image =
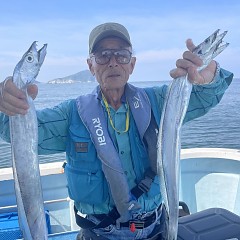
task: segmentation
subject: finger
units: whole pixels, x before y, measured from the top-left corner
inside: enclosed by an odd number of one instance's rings
[[[191,62],[198,67],[202,66],[203,62],[201,58],[195,54],[193,54],[193,53],[189,51],[185,51],[183,54],[183,59],[187,60]]]
[[[18,108],[27,109],[28,109],[28,105],[26,95],[23,91],[17,88],[15,84],[11,81],[7,81],[2,87],[1,104],[2,105],[6,107],[6,105],[9,106],[14,106]]]
[[[32,99],[35,99],[38,93],[38,88],[36,84],[33,84],[29,85],[27,89],[28,95],[32,97]]]
[[[181,68],[186,70],[187,72],[188,68],[192,67],[196,67],[195,64],[190,61],[186,59],[178,59],[176,62],[176,64],[177,68]]]
[[[18,98],[12,95],[7,92],[6,92],[3,97],[1,102],[2,102],[1,106],[2,104],[5,108],[8,107],[19,108],[25,110],[27,110],[29,107],[27,100],[25,99]]]
[[[15,113],[14,113],[10,111],[9,111],[6,109],[0,106],[0,112],[2,112],[7,115],[9,116],[13,116],[17,114]]]
[[[13,116],[18,114],[22,114],[24,113],[19,113],[13,112],[0,106],[0,112],[2,112],[7,115],[9,116]]]
[[[11,77],[7,77],[4,81],[0,83],[0,97],[3,98],[4,92],[6,85],[7,81],[10,80]]]
[[[188,49],[192,52],[196,46],[194,45],[192,39],[187,39],[186,41],[186,45]]]
[[[26,109],[20,108],[13,105],[8,104],[10,103],[5,102],[3,103],[2,103],[0,107],[0,111],[6,114],[6,115],[10,115],[13,116],[11,115],[22,114],[26,114],[28,110]]]
[[[17,88],[15,84],[12,82],[12,78],[6,78],[4,82],[0,83],[1,94],[0,97],[0,105],[1,111],[5,113],[6,114],[12,115],[15,114],[25,114],[27,111],[29,107],[27,102],[25,93]]]
[[[179,77],[186,76],[187,75],[187,71],[184,69],[180,68],[176,68],[176,69],[171,70],[169,74],[170,74],[171,77],[175,79]]]
[[[17,98],[22,99],[26,99],[26,96],[24,92],[18,88],[17,87],[13,82],[11,77],[9,77],[4,80],[5,81],[1,84],[2,90],[2,95],[3,99],[6,92],[7,95],[7,93]]]

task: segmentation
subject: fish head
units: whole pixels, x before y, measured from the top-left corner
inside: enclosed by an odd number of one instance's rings
[[[34,41],[28,50],[23,56],[14,69],[13,78],[14,83],[20,88],[24,88],[25,87],[29,84],[34,82],[37,76],[44,61],[46,54],[46,52],[47,44],[43,44],[45,45],[39,50],[37,50],[37,43],[38,42]]]

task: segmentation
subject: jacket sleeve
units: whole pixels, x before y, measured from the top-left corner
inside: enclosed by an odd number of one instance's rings
[[[71,106],[73,104],[73,100],[69,100],[62,103],[52,108],[48,108],[41,110],[37,111],[38,125],[38,131],[39,137],[38,148],[39,154],[50,154],[64,152],[66,147],[66,139],[68,130],[69,118]],[[0,112],[0,136],[5,142],[10,142],[9,123],[9,117]]]
[[[185,117],[184,122],[186,122],[204,115],[212,108],[218,104],[222,98],[226,90],[230,84],[233,78],[233,74],[223,69],[219,69],[221,70],[216,74],[212,83],[204,85],[193,85],[193,87],[190,98],[188,109]],[[154,87],[154,90],[158,107],[158,113],[161,118],[161,113],[164,105],[164,101],[166,96],[167,90],[167,85],[164,85],[160,87]]]
[[[198,117],[202,116],[208,112],[208,111],[219,103],[223,96],[226,90],[232,81],[233,77],[233,74],[223,69],[220,69],[220,70],[215,77],[213,82],[209,84],[205,85],[193,85],[193,88],[191,94],[188,108],[184,121],[185,122],[189,121]]]

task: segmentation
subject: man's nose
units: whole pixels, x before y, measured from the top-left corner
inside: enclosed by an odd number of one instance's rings
[[[114,54],[112,54],[110,58],[110,60],[108,66],[110,67],[114,67],[118,66],[118,64],[116,60],[116,58]]]

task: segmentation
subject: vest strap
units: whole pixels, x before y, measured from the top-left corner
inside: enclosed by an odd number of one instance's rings
[[[138,199],[143,193],[147,193],[151,187],[152,182],[153,182],[156,175],[150,168],[146,170],[144,179],[141,180],[138,185],[135,186],[131,191],[132,194]]]
[[[95,224],[91,221],[85,218],[78,215],[78,211],[74,204],[74,211],[77,225],[82,228],[85,229],[90,229],[104,228],[112,224],[115,224],[116,221],[120,216],[115,206],[108,214],[107,213],[103,219],[99,224]],[[144,179],[141,180],[138,185],[135,186],[131,191],[132,195],[137,199],[144,193],[148,192],[154,179],[156,175],[150,168],[146,170]]]

